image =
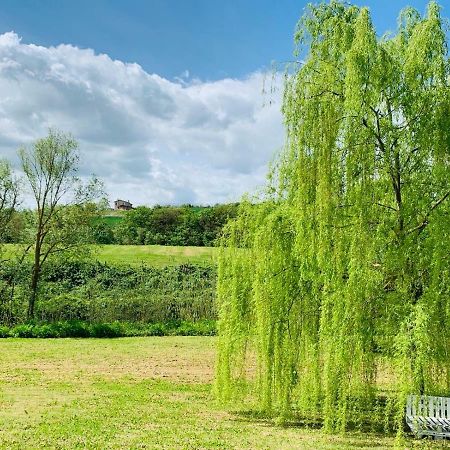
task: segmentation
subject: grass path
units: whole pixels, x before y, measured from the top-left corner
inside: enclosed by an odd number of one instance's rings
[[[252,420],[239,413],[226,411],[214,402],[211,392],[215,351],[215,338],[201,337],[166,337],[160,338],[85,339],[37,340],[4,339],[0,341],[0,449],[7,449],[180,449],[347,449],[358,448],[383,449],[392,447],[394,439],[368,434],[354,434],[343,436],[329,436],[318,430],[295,427],[278,427],[269,422]]]

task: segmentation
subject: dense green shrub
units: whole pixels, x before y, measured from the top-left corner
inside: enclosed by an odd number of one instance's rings
[[[92,337],[105,338],[109,338],[118,337],[126,335],[126,327],[124,327],[118,322],[109,324],[109,323],[92,324],[89,329]]]
[[[34,337],[34,325],[30,324],[22,324],[14,327],[10,332],[10,336],[13,337],[29,338]]]
[[[173,335],[194,336],[212,336],[216,334],[216,321],[206,320],[196,322],[178,321],[161,322],[149,324],[121,322],[101,323],[91,323],[80,321],[63,321],[51,323],[30,323],[18,325],[12,327],[0,326],[0,338],[6,338],[10,337],[19,338],[82,338],[86,337],[97,338],[108,338],[142,336],[169,336]]]
[[[169,206],[156,206],[152,208],[141,206],[125,213],[120,223],[113,228],[115,242],[123,244],[146,245],[202,246],[213,246],[220,235],[224,226],[230,218],[235,218],[237,211],[237,204],[226,204],[209,207],[196,207],[189,205],[179,207]],[[101,241],[96,237],[93,242],[102,243],[111,243]]]
[[[114,235],[113,226],[107,222],[99,218],[99,220],[95,222],[92,226],[92,242],[99,244],[115,244],[116,240]]]
[[[38,309],[38,313],[41,319],[50,321],[59,320],[88,320],[89,316],[89,305],[86,299],[71,293],[64,293],[43,299],[42,303]]]
[[[49,262],[42,274],[39,301],[34,316],[40,322],[76,321],[86,321],[91,323],[134,322],[150,323],[154,322],[212,320],[216,319],[215,297],[216,267],[186,264],[164,268],[120,266],[113,266],[93,261],[78,261],[64,260]],[[28,276],[31,269],[29,263],[25,263],[21,271],[14,271],[14,266],[0,268],[0,324],[10,324],[19,323],[25,320],[28,289]]]

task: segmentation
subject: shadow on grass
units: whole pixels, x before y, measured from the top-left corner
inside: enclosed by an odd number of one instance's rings
[[[265,412],[254,410],[236,410],[231,412],[235,421],[257,423],[263,426],[270,427],[274,427],[289,428],[307,431],[320,431],[323,427],[323,420],[317,417],[302,417],[294,415],[279,422],[271,415]],[[359,448],[362,446],[367,447],[380,448],[384,439],[389,438],[394,438],[394,434],[390,432],[386,433],[379,431],[374,431],[373,427],[373,423],[368,422],[357,426],[353,423],[349,423],[346,432],[336,433],[328,433],[323,432],[324,436],[328,435],[330,439],[345,440],[345,446],[349,448]]]
[[[245,422],[256,422],[270,426],[279,426],[285,428],[296,428],[317,429],[321,429],[323,424],[319,419],[306,418],[293,416],[284,420],[278,424],[274,416],[264,412],[253,410],[244,410],[242,411],[232,411],[235,420]]]

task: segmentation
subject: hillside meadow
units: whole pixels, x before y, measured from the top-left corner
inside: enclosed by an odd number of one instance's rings
[[[193,264],[214,263],[217,249],[212,247],[174,246],[152,245],[89,245],[93,260],[114,265],[130,265],[135,266],[144,264],[154,267],[162,267],[183,264]],[[3,250],[8,257],[19,253],[22,246],[19,244],[5,244]]]
[[[345,435],[326,435],[313,425],[290,423],[283,427],[276,425],[271,421],[248,414],[250,404],[233,404],[231,410],[217,404],[212,393],[212,383],[214,372],[216,337],[150,337],[144,338],[96,339],[7,339],[0,342],[0,449],[68,449],[76,448],[99,449],[210,449],[385,449],[394,447],[394,438],[372,433],[349,433]],[[443,448],[439,442],[421,441],[408,441],[406,448]]]
[[[102,245],[93,247],[94,252],[93,257],[99,261],[111,264],[127,264],[134,265],[145,264],[158,267],[188,263],[192,264],[213,263],[217,249],[212,247],[174,246],[150,245]]]

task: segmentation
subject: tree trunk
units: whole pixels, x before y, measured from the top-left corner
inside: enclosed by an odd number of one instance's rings
[[[30,284],[31,291],[29,299],[28,309],[27,316],[28,319],[33,319],[34,317],[35,301],[36,303],[38,285],[40,273],[40,262],[41,264],[40,258],[41,248],[39,242],[38,238],[38,242],[35,248],[34,262],[32,272],[31,286]]]

